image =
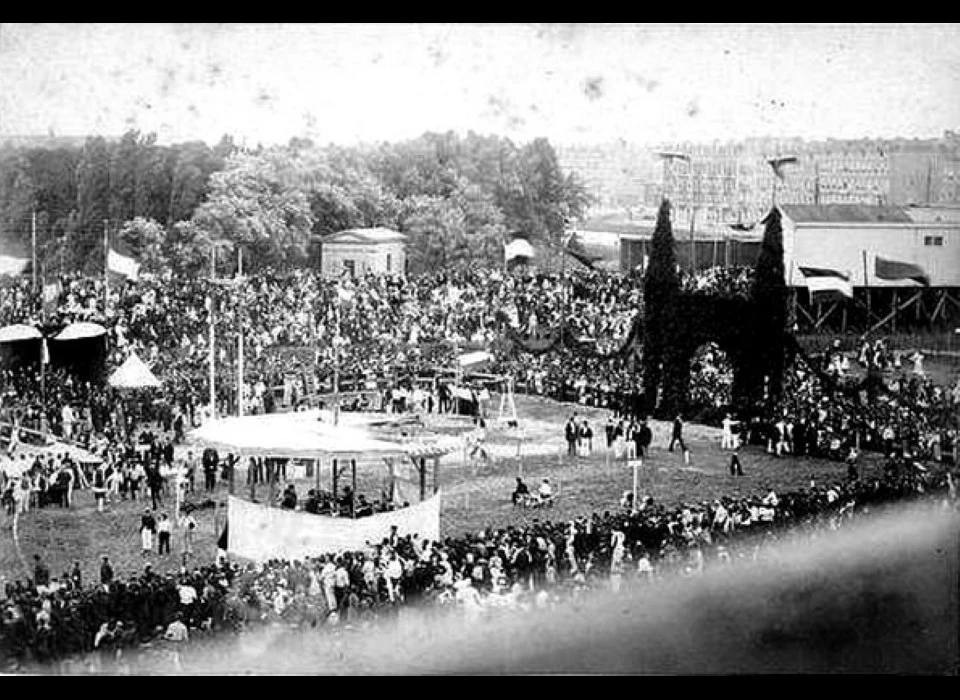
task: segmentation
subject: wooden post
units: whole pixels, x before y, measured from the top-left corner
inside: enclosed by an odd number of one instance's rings
[[[439,489],[439,465],[440,459],[438,455],[433,458],[433,493],[436,494]]]
[[[319,498],[320,486],[320,476],[321,458],[317,457],[314,461],[315,479],[315,486],[317,494]]]
[[[351,518],[356,518],[356,493],[357,489],[356,482],[356,458],[350,459],[352,475],[352,488],[350,508],[351,508]]]
[[[420,499],[421,501],[425,500],[426,492],[426,458],[421,457],[419,463],[420,489]]]
[[[338,493],[338,459],[334,458],[332,461],[332,478],[333,500],[333,506],[336,514],[338,514],[338,507],[337,503]]]
[[[893,311],[892,315],[891,328],[894,333],[896,332],[897,319],[898,309],[898,290],[894,288],[893,293]]]

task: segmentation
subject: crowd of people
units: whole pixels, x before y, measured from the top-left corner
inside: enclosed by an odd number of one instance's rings
[[[191,569],[184,565],[178,574],[157,575],[150,564],[127,578],[116,577],[108,559],[103,559],[99,582],[83,583],[79,566],[54,578],[37,555],[32,580],[8,582],[2,592],[3,627],[0,636],[7,663],[19,666],[72,658],[95,670],[115,672],[161,643],[178,647],[187,640],[236,633],[274,623],[301,629],[366,629],[377,620],[409,608],[428,612],[455,609],[474,620],[510,611],[552,606],[591,589],[619,590],[627,581],[651,581],[672,575],[696,576],[711,568],[763,557],[767,545],[787,536],[817,535],[893,503],[922,500],[937,508],[957,508],[957,490],[949,471],[916,470],[908,460],[890,459],[879,476],[850,475],[848,479],[780,493],[772,489],[752,496],[723,497],[696,503],[664,504],[648,498],[570,521],[534,520],[525,526],[489,527],[480,532],[432,541],[393,528],[388,536],[358,551],[328,552],[293,561],[277,559],[249,565],[225,560]]]
[[[643,302],[641,280],[600,272],[510,275],[496,270],[467,270],[407,278],[380,276],[328,281],[309,271],[251,275],[239,281],[152,277],[104,287],[102,280],[64,276],[57,304],[43,311],[24,280],[0,288],[0,323],[97,321],[107,329],[107,370],[134,351],[156,369],[164,386],[160,392],[120,392],[93,378],[81,379],[57,367],[5,366],[0,376],[0,437],[0,447],[13,454],[0,472],[4,508],[11,513],[54,504],[70,508],[72,488],[90,488],[98,498],[148,499],[153,513],[163,508],[175,444],[210,415],[208,377],[209,321],[215,322],[219,414],[235,412],[232,370],[238,329],[245,335],[245,413],[271,412],[277,400],[294,409],[335,374],[361,378],[385,410],[447,410],[453,400],[446,383],[418,384],[416,379],[456,365],[457,354],[473,346],[491,349],[490,373],[509,375],[523,391],[610,410],[611,420],[603,427],[573,416],[565,432],[570,453],[581,456],[622,439],[641,457],[651,437],[639,405],[640,369],[637,352],[618,353]],[[302,561],[273,561],[249,567],[223,561],[161,577],[150,568],[120,581],[105,561],[98,584],[86,585],[70,572],[52,579],[39,565],[31,581],[8,582],[3,592],[3,650],[19,664],[93,653],[109,665],[160,637],[176,644],[189,637],[277,621],[304,627],[357,626],[410,605],[454,606],[478,616],[498,609],[546,605],[557,597],[632,577],[653,578],[670,571],[690,576],[754,552],[758,539],[776,538],[785,528],[832,527],[883,502],[935,495],[956,503],[953,477],[913,469],[915,459],[939,461],[957,441],[960,388],[935,385],[915,359],[909,373],[876,344],[824,353],[820,369],[839,379],[834,386],[800,363],[789,370],[781,404],[770,420],[742,425],[734,445],[758,441],[776,454],[846,457],[854,450],[878,449],[890,457],[884,476],[816,486],[800,492],[728,498],[676,506],[645,501],[570,522],[541,521],[431,542],[413,533],[395,534],[359,552],[321,553]],[[719,348],[706,345],[695,358],[690,395],[733,424],[726,412],[730,367]],[[751,277],[744,271],[715,270],[684,277],[683,289],[746,295]],[[96,460],[82,463],[65,452],[41,459],[29,451],[34,429],[85,448]],[[279,495],[279,506],[318,513],[343,508],[343,500],[316,490],[302,498],[288,489]],[[237,463],[235,456],[211,461],[191,454],[182,465],[189,487],[202,471],[206,490],[219,465]],[[857,363],[868,375],[885,372],[893,380],[852,393],[841,381]],[[534,343],[554,336],[560,329],[578,339],[578,345],[558,344],[541,353],[504,340],[513,334]],[[367,515],[382,506],[350,495],[349,507]],[[141,430],[148,423],[158,424],[158,435]],[[163,530],[155,520],[150,536]]]

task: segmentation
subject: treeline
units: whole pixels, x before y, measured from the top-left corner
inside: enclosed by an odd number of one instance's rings
[[[577,177],[561,172],[554,149],[545,138],[518,146],[503,137],[429,133],[409,141],[345,147],[295,139],[282,146],[239,148],[228,135],[213,147],[197,141],[161,147],[153,136],[130,131],[117,141],[89,137],[82,146],[10,147],[0,150],[0,244],[22,253],[29,252],[35,215],[39,265],[48,273],[79,270],[95,275],[103,271],[103,241],[106,228],[113,243],[136,257],[147,270],[195,272],[209,265],[211,248],[217,248],[222,271],[233,269],[236,246],[243,246],[245,268],[301,266],[309,262],[316,236],[354,227],[387,227],[408,234],[411,271],[502,262],[504,233],[519,230],[548,243],[559,243],[567,219],[582,216],[590,197]]]

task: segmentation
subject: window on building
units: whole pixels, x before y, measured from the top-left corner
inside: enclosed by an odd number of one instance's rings
[[[924,237],[924,246],[943,246],[943,235],[928,235]]]
[[[354,260],[345,259],[341,262],[343,262],[344,271],[348,272],[352,278],[355,276],[355,271],[356,265]]]

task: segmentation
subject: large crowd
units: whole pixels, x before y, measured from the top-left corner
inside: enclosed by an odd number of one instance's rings
[[[503,612],[553,606],[592,589],[618,589],[631,582],[649,582],[671,575],[696,576],[712,568],[763,557],[766,546],[787,536],[817,535],[895,502],[922,500],[937,508],[957,508],[957,491],[949,472],[920,471],[908,460],[890,459],[879,476],[816,484],[797,491],[729,497],[694,503],[662,504],[647,497],[634,507],[619,507],[570,521],[538,520],[522,526],[496,527],[435,542],[397,531],[363,550],[323,553],[300,560],[276,560],[244,565],[226,560],[165,575],[154,573],[149,563],[139,574],[118,578],[105,557],[98,582],[83,582],[78,568],[53,577],[37,555],[32,579],[8,582],[2,592],[3,627],[0,636],[7,662],[14,667],[71,659],[94,671],[117,672],[156,652],[158,646],[173,651],[176,663],[181,663],[177,650],[189,639],[211,639],[275,623],[299,629],[365,630],[377,620],[410,609],[432,612],[456,609],[473,621]]]
[[[55,502],[68,508],[72,488],[161,490],[177,441],[208,417],[209,314],[216,322],[219,414],[236,411],[233,373],[238,328],[242,325],[245,342],[245,412],[270,412],[278,400],[293,408],[336,374],[380,394],[379,406],[403,409],[397,398],[415,389],[425,410],[443,410],[451,401],[443,383],[417,384],[415,380],[456,366],[456,356],[470,348],[487,348],[494,354],[488,373],[510,376],[523,391],[610,410],[616,421],[632,424],[646,417],[639,413],[639,365],[636,352],[618,353],[643,302],[641,280],[596,271],[518,275],[489,270],[465,270],[410,279],[375,276],[329,281],[309,272],[250,275],[242,281],[149,277],[105,288],[101,279],[63,277],[59,299],[44,312],[29,291],[27,279],[0,288],[0,324],[96,322],[108,329],[106,370],[134,352],[155,368],[164,384],[162,393],[115,391],[96,377],[81,378],[48,366],[41,378],[35,365],[5,366],[0,375],[0,448],[33,439],[9,426],[51,433],[89,450],[98,460],[86,464],[66,453],[35,461],[15,452],[17,479],[0,472],[4,506],[12,510]],[[899,368],[883,347],[873,344],[824,352],[818,371],[799,365],[789,369],[782,403],[766,422],[741,425],[743,441],[764,443],[771,453],[847,457],[853,449],[878,449],[889,457],[883,477],[812,486],[805,491],[678,505],[644,502],[569,522],[540,521],[429,543],[413,533],[399,534],[360,552],[325,553],[300,561],[273,561],[248,567],[224,561],[162,577],[150,569],[120,580],[104,561],[99,582],[85,584],[70,572],[51,578],[39,562],[30,581],[8,582],[3,592],[3,650],[19,664],[89,654],[112,666],[149,645],[280,621],[302,627],[356,627],[407,606],[455,606],[477,616],[498,610],[548,605],[559,597],[637,577],[652,578],[672,572],[690,576],[755,552],[757,542],[777,537],[784,529],[833,527],[879,503],[938,494],[956,503],[952,477],[914,469],[914,460],[941,460],[957,441],[960,388],[935,385],[918,365]],[[716,346],[705,346],[695,357],[690,396],[723,416],[729,390],[730,365]],[[731,295],[747,294],[748,273],[715,270],[684,277],[684,289]],[[535,342],[553,337],[560,328],[580,341],[538,353],[504,340],[514,335]],[[866,382],[860,392],[845,390],[844,381],[856,369],[881,383]],[[157,436],[140,430],[146,422],[163,427]]]

